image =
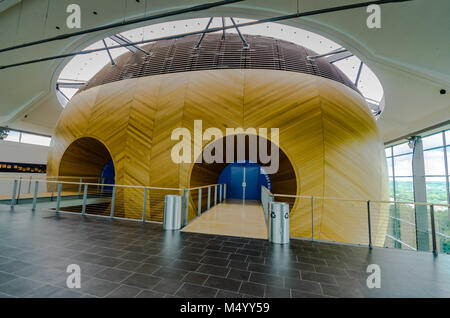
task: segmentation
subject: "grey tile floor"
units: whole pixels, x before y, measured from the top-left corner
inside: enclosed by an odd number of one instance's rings
[[[264,240],[179,232],[164,232],[161,225],[107,219],[49,212],[23,210],[17,209],[11,212],[7,206],[0,206],[0,297],[238,297],[450,297],[450,255],[440,255],[436,258],[432,254],[383,249],[351,246],[294,240],[287,246],[272,245]],[[367,264],[379,264],[381,269],[381,289],[366,288]],[[66,285],[68,264],[78,264],[81,269],[81,289],[69,289]]]

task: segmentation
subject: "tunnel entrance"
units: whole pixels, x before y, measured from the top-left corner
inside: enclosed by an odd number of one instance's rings
[[[113,162],[109,152],[102,142],[94,138],[88,137],[83,137],[71,143],[62,156],[59,167],[58,176],[62,179],[75,179],[76,183],[80,179],[72,177],[76,177],[83,178],[83,182],[94,182],[92,183],[102,182],[103,177],[103,183],[114,184],[115,182],[115,171]]]
[[[265,185],[270,190],[274,193],[293,194],[297,194],[297,177],[293,165],[283,150],[273,143],[265,138],[260,136],[251,136],[256,141],[258,153],[261,146],[265,146],[267,150],[277,148],[278,156],[278,170],[273,174],[266,173],[267,162],[262,162],[259,160],[253,161],[249,152],[250,135],[233,135],[234,140],[233,147],[234,158],[231,162],[227,156],[229,145],[230,144],[224,141],[227,137],[217,140],[208,145],[203,149],[202,156],[206,153],[210,153],[215,154],[217,143],[223,144],[222,162],[216,162],[208,163],[197,159],[196,163],[193,165],[190,176],[190,187],[199,187],[213,184],[222,183],[227,184],[227,198],[235,198],[240,199],[244,198],[244,193],[242,187],[243,182],[245,182],[245,198],[248,200],[260,200],[261,185]],[[238,137],[245,136],[245,153],[243,153],[241,158],[238,158],[236,148],[238,144]],[[245,180],[244,173],[246,174]]]

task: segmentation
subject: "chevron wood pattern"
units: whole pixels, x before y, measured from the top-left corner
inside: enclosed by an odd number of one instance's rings
[[[225,128],[280,128],[279,146],[283,158],[280,172],[272,177],[280,192],[307,195],[376,200],[387,199],[387,172],[383,147],[376,123],[362,97],[350,88],[331,80],[310,75],[283,71],[246,69],[248,70],[210,70],[160,75],[123,80],[98,86],[75,95],[61,115],[53,138],[48,160],[48,175],[83,175],[83,167],[67,171],[65,160],[71,157],[69,145],[84,137],[94,138],[104,145],[115,164],[116,184],[145,185],[164,187],[192,187],[215,183],[224,165],[202,165],[191,163],[175,164],[171,159],[171,149],[177,142],[170,139],[173,129],[186,127],[193,137],[194,120],[202,120],[203,130],[217,126],[225,135]],[[349,242],[367,242],[367,216],[365,208],[338,201],[316,200],[314,204],[314,236],[318,239]],[[298,199],[289,201],[291,209],[291,236],[311,237],[311,201]],[[123,189],[117,194],[123,216],[134,216],[142,206],[143,194],[137,190]],[[379,244],[386,233],[387,210],[374,207],[373,216],[374,236]],[[148,207],[150,213],[157,211],[155,218],[162,218],[163,193],[160,198],[153,197]],[[197,215],[198,194],[192,192],[189,208],[189,219]],[[92,159],[79,157],[80,166]],[[202,149],[212,141],[202,140]]]

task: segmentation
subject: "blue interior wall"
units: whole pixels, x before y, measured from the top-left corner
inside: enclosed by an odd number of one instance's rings
[[[112,160],[110,160],[104,167],[102,170],[101,177],[104,181],[103,183],[108,184],[115,184],[115,174],[114,165]]]

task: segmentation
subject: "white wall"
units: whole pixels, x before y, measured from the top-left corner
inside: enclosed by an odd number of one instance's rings
[[[42,164],[46,164],[48,155],[49,147],[37,145],[29,144],[7,141],[0,140],[0,162],[14,162],[21,163]]]
[[[15,142],[0,140],[0,162],[4,162],[40,164],[46,164],[49,147]],[[26,193],[34,191],[34,184],[29,183],[30,175],[33,179],[40,178],[45,178],[45,174],[8,172],[0,172],[0,196],[10,194],[12,190],[12,179],[17,179],[22,178],[21,185],[21,193]],[[45,182],[41,182],[39,186],[39,192],[43,192],[46,188]]]

